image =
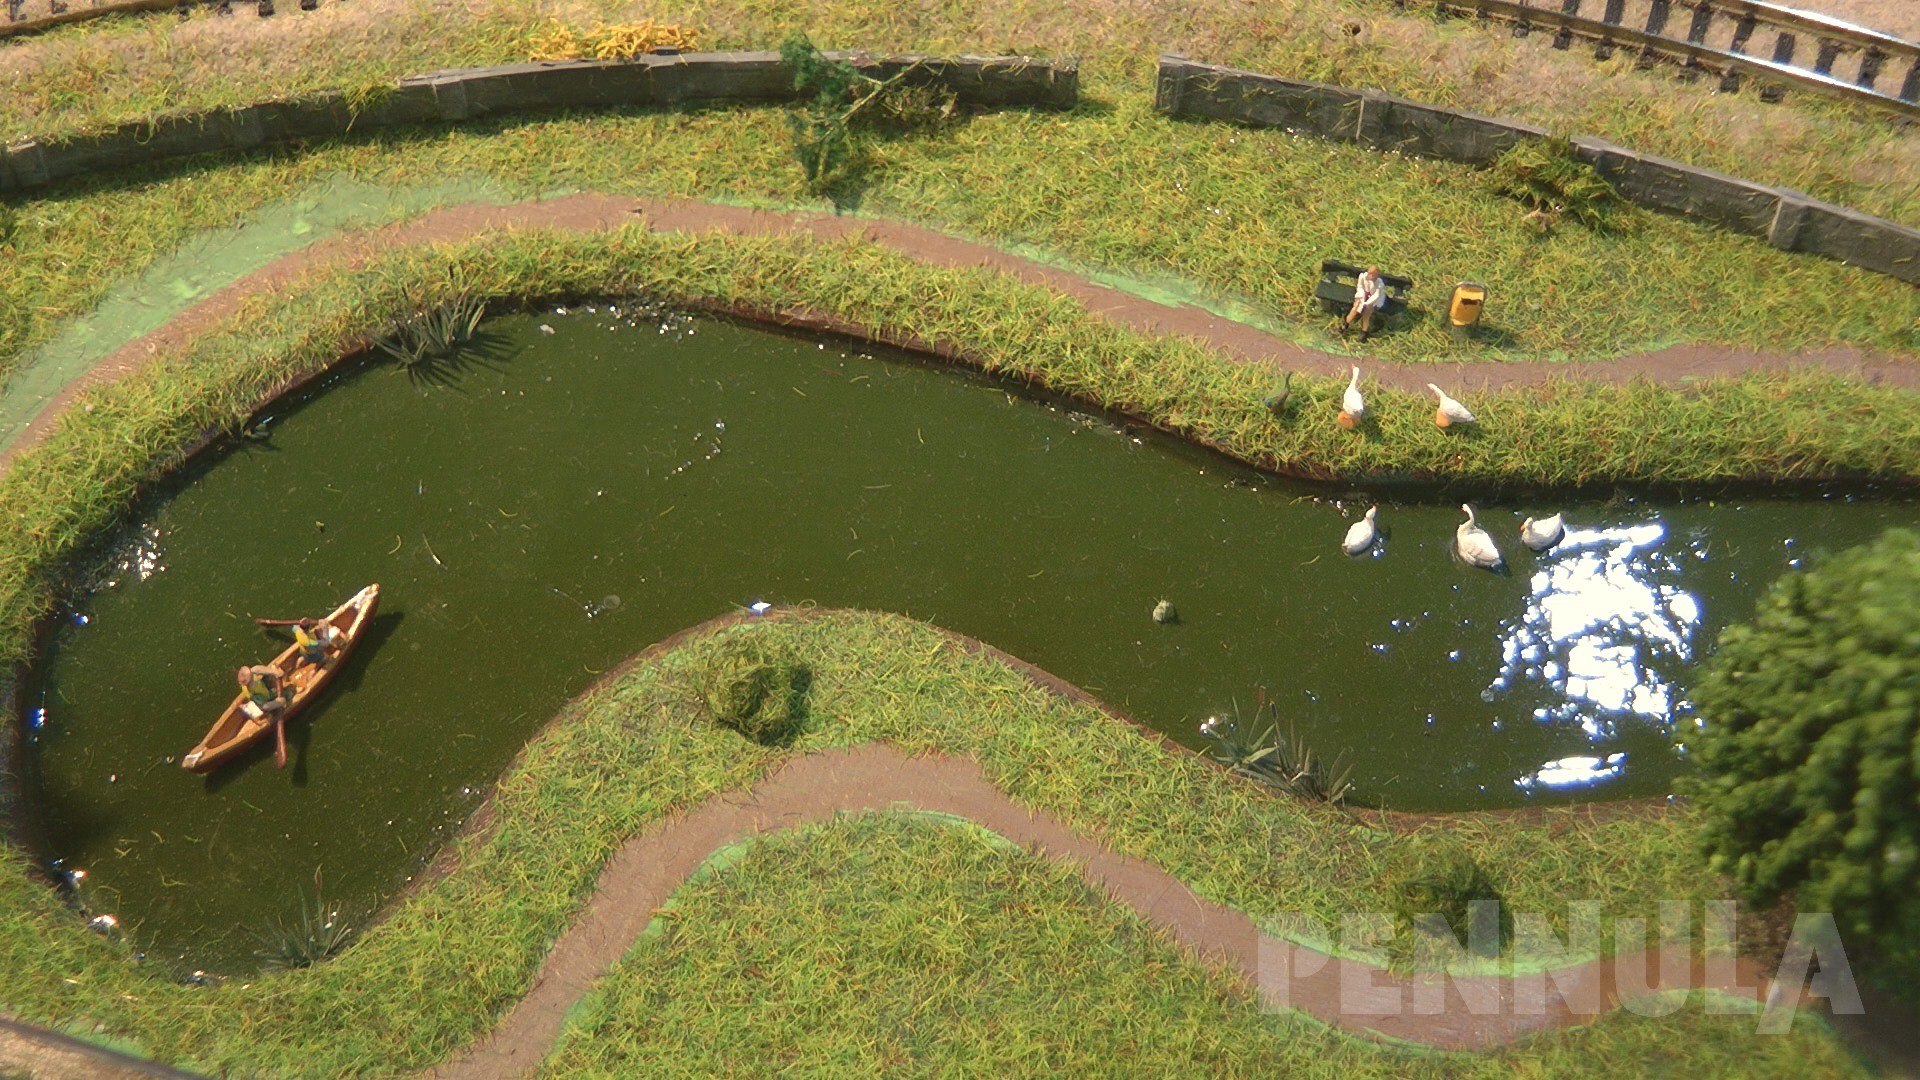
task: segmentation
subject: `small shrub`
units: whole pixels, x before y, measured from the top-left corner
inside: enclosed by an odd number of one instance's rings
[[[1694,699],[1700,727],[1686,741],[1699,773],[1684,784],[1703,816],[1701,843],[1716,870],[1731,875],[1744,903],[1766,907],[1792,892],[1799,911],[1832,912],[1840,929],[1876,943],[1888,973],[1920,974],[1920,602],[1920,533],[1892,529],[1875,542],[1824,559],[1810,571],[1790,572],[1773,585],[1751,622],[1728,628],[1704,666]]]
[[[916,62],[884,80],[868,76],[846,61],[829,60],[804,33],[796,32],[780,45],[781,61],[794,72],[794,88],[808,96],[798,111],[787,114],[793,151],[811,191],[827,193],[853,180],[868,168],[868,132],[901,133],[928,131],[942,125],[957,115],[957,98],[946,89],[907,81],[923,68]]]
[[[1496,193],[1517,199],[1531,209],[1554,215],[1570,216],[1592,230],[1601,231],[1613,227],[1615,213],[1625,202],[1614,187],[1592,167],[1578,158],[1569,139],[1559,137],[1520,142],[1501,155],[1490,168],[1491,185]]]
[[[1460,844],[1440,838],[1421,838],[1407,842],[1390,856],[1384,878],[1396,922],[1402,931],[1423,928],[1436,934],[1439,928],[1429,921],[1436,916],[1452,934],[1453,942],[1464,941],[1496,953],[1499,943],[1510,937],[1510,917],[1499,906],[1500,897],[1490,877]]]
[[[749,638],[734,638],[721,647],[709,663],[704,678],[703,701],[710,719],[764,746],[788,746],[806,725],[805,696],[812,677],[810,668],[787,657],[770,654]]]

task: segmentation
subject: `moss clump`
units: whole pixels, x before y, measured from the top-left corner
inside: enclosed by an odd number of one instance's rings
[[[804,728],[806,717],[805,699],[812,672],[805,664],[767,649],[749,637],[729,639],[709,661],[702,692],[707,712],[712,721],[764,746],[789,746]]]

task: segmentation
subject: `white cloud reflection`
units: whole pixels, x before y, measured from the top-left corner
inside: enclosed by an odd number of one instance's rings
[[[1482,696],[1491,703],[1523,686],[1546,701],[1532,713],[1543,724],[1578,724],[1595,743],[1613,738],[1618,722],[1636,717],[1664,726],[1683,705],[1667,675],[1690,662],[1701,613],[1697,600],[1678,586],[1679,565],[1663,548],[1668,529],[1658,521],[1607,528],[1568,528],[1562,544],[1540,558],[1521,619],[1503,626],[1501,669]],[[1570,757],[1546,763],[1537,772],[1515,780],[1520,787],[1562,787],[1598,783],[1620,775],[1625,754],[1600,757]]]
[[[1603,756],[1573,756],[1548,762],[1533,774],[1516,780],[1516,785],[1525,791],[1535,787],[1562,788],[1591,785],[1617,777],[1624,769],[1626,753],[1616,753]]]

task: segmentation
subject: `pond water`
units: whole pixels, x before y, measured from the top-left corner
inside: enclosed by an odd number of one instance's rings
[[[1723,624],[1749,616],[1757,594],[1810,549],[1850,545],[1920,518],[1915,502],[1852,497],[1476,504],[1511,563],[1508,576],[1463,567],[1448,554],[1464,492],[1408,496],[1283,482],[1095,415],[1020,396],[986,379],[844,344],[595,305],[492,320],[490,358],[435,386],[375,365],[346,376],[265,426],[269,434],[196,465],[142,511],[54,632],[27,716],[49,859],[167,961],[219,971],[249,968],[256,927],[298,917],[303,890],[365,906],[394,893],[464,818],[528,735],[601,672],[671,632],[760,600],[899,611],[977,637],[1046,668],[1192,747],[1205,717],[1251,709],[1261,686],[1318,755],[1348,754],[1359,801],[1425,811],[1665,794],[1682,762],[1670,734],[1687,723],[1687,672]],[[251,619],[319,614],[373,580],[384,590],[377,626],[323,700],[291,725],[293,765],[279,772],[264,749],[204,779],[177,766],[231,696],[231,671],[281,647]],[[1520,515],[1565,510],[1568,539],[1544,557],[1518,545]],[[1387,539],[1372,555],[1349,559],[1337,547],[1350,521],[1376,500]],[[1162,598],[1180,613],[1168,626],[1149,617]]]

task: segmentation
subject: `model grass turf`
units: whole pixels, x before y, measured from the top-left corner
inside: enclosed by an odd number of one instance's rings
[[[1754,376],[1684,388],[1635,383],[1620,389],[1569,383],[1485,396],[1474,403],[1483,420],[1473,439],[1452,438],[1429,422],[1426,399],[1409,391],[1372,390],[1370,427],[1360,436],[1335,427],[1339,381],[1299,378],[1293,391],[1294,420],[1280,425],[1260,403],[1272,372],[1223,360],[1196,344],[1143,337],[1114,327],[1069,299],[983,271],[935,269],[858,239],[822,245],[804,237],[682,237],[629,228],[606,234],[505,233],[450,247],[392,251],[356,269],[326,268],[282,294],[255,298],[235,317],[120,383],[89,391],[49,438],[0,477],[0,519],[14,524],[0,539],[0,660],[21,660],[62,565],[129,506],[140,485],[163,475],[206,430],[235,430],[267,394],[296,375],[313,372],[419,306],[453,300],[455,279],[474,296],[511,304],[551,296],[647,294],[769,311],[811,308],[896,337],[953,345],[983,367],[1130,413],[1260,466],[1314,474],[1430,476],[1480,484],[1566,485],[1595,480],[1707,481],[1739,477],[1786,480],[1854,473],[1911,480],[1920,465],[1920,398],[1818,371]]]
[[[1204,965],[1088,885],[1074,869],[1039,858],[976,828],[906,815],[863,814],[760,839],[723,867],[700,875],[676,894],[661,931],[642,940],[577,1010],[540,1077],[770,1075],[786,1070],[847,1075],[1144,1076],[1280,1076],[1312,1078],[1640,1075],[1832,1077],[1864,1075],[1808,1023],[1783,1038],[1752,1039],[1750,1017],[1708,1017],[1698,1000],[1663,1019],[1619,1014],[1576,1032],[1538,1037],[1486,1054],[1440,1054],[1352,1040],[1298,1016],[1261,1012],[1245,984]]]
[[[208,10],[181,26],[164,17],[85,24],[33,39],[0,68],[0,139],[97,128],[181,107],[233,106],[260,98],[382,85],[408,74],[454,67],[523,62],[535,54],[554,17],[580,28],[664,18],[702,30],[703,47],[771,49],[799,29],[824,47],[935,53],[1004,53],[1080,57],[1085,87],[1102,100],[1146,91],[1159,52],[1307,80],[1380,88],[1425,102],[1521,119],[1564,134],[1580,134],[1773,184],[1912,224],[1920,217],[1920,143],[1881,113],[1796,92],[1785,106],[1764,105],[1754,92],[1716,94],[1714,79],[1684,85],[1667,66],[1638,73],[1632,49],[1601,65],[1586,50],[1554,51],[1541,35],[1515,41],[1505,26],[1435,18],[1422,4],[1403,9],[1392,0],[1302,0],[1253,6],[1226,0],[1115,5],[1105,0],[1004,0],[971,6],[890,0],[843,0],[806,6],[697,0],[670,10],[624,0],[570,0],[529,5],[518,0],[375,0],[283,21],[216,20]]]
[[[1607,236],[1567,227],[1544,239],[1521,219],[1523,207],[1492,193],[1484,175],[1460,165],[1400,159],[1279,132],[1170,121],[1155,114],[1142,89],[1110,102],[1091,101],[1067,115],[1020,112],[984,113],[942,133],[877,142],[858,207],[1004,246],[1030,246],[1044,258],[1146,276],[1223,309],[1237,306],[1282,334],[1317,348],[1344,349],[1312,297],[1316,266],[1328,255],[1378,261],[1422,286],[1413,314],[1370,341],[1367,354],[1389,359],[1586,359],[1688,340],[1792,351],[1838,342],[1898,350],[1914,348],[1920,291],[1903,282],[1671,217],[1627,209]],[[54,334],[64,321],[97,305],[113,283],[136,275],[193,234],[230,225],[338,176],[384,189],[477,179],[521,198],[563,190],[688,197],[765,205],[817,205],[788,153],[785,111],[769,107],[535,118],[446,129],[392,130],[241,157],[149,167],[76,183],[59,194],[20,199],[8,273],[0,289],[0,372],[17,363],[19,350]],[[1465,276],[1491,284],[1485,326],[1473,346],[1455,346],[1439,322],[1447,284]]]
[[[844,614],[751,623],[693,639],[618,676],[567,708],[508,771],[490,801],[483,830],[456,842],[450,874],[423,887],[333,961],[308,969],[199,988],[173,984],[160,964],[133,965],[126,947],[90,934],[9,848],[0,861],[0,971],[0,1012],[59,1025],[83,1017],[175,1063],[247,1076],[386,1074],[421,1068],[482,1033],[526,990],[550,944],[588,895],[603,863],[628,837],[675,811],[750,784],[785,756],[708,724],[690,704],[716,652],[743,634],[809,665],[811,724],[790,752],[885,741],[910,754],[936,751],[969,756],[1009,796],[1168,870],[1204,895],[1268,920],[1295,911],[1335,924],[1340,912],[1390,910],[1378,871],[1407,840],[1334,811],[1277,797],[1087,707],[1070,703],[929,627],[897,616]],[[1718,891],[1690,851],[1691,824],[1685,811],[1595,817],[1582,809],[1554,809],[1527,820],[1505,815],[1458,815],[1445,826],[1515,908],[1561,918],[1570,900],[1592,901],[1610,915],[1650,915],[1662,900],[1704,901]],[[1814,1070],[1844,1063],[1831,1042],[1799,1025],[1795,1038],[1751,1046],[1751,1018],[1711,1017],[1689,1008],[1666,1020],[1614,1024],[1531,1042],[1532,1052],[1567,1058],[1566,1076],[1615,1075],[1619,1059],[1677,1054],[1722,1075],[1737,1072],[1754,1052],[1798,1055]],[[1080,952],[1085,936],[1047,935],[991,961],[1059,967],[1098,961]],[[1169,999],[1183,1015],[1219,1006],[1219,979],[1187,975]],[[914,875],[896,894],[904,917],[922,897],[947,895],[936,875]],[[821,1007],[857,1014],[874,988],[846,985]],[[678,999],[704,992],[690,974],[660,990]],[[1588,1057],[1566,1050],[1597,1038],[1612,1052]],[[1348,1044],[1327,1034],[1311,1043],[1317,1054]],[[736,1068],[757,1069],[765,1060],[743,1050]]]

